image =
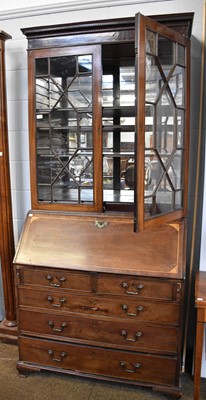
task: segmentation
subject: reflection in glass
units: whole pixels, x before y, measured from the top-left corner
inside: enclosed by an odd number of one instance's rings
[[[184,140],[185,122],[185,110],[181,109],[177,109],[177,148],[183,148],[184,146]]]
[[[134,106],[135,104],[135,74],[134,67],[129,67],[123,66],[125,67],[120,67],[120,106]]]
[[[174,206],[175,210],[181,209],[180,208],[181,206],[183,201],[182,197],[183,195],[183,191],[181,190],[178,191],[178,189],[175,193]]]
[[[167,76],[169,71],[174,66],[176,62],[176,46],[177,44],[168,38],[159,34],[156,34],[158,42],[158,52],[157,57],[158,55],[158,60],[160,64],[165,76]]]
[[[39,61],[37,62],[36,63],[36,76],[41,75],[48,75],[48,59],[46,58],[42,58],[37,60]]]
[[[112,107],[113,105],[113,75],[109,74],[111,75],[103,75],[102,78],[102,97],[103,107]]]
[[[173,155],[171,160],[170,162],[170,166],[168,170],[168,174],[173,186],[173,187],[175,190],[182,189],[182,171],[183,155],[183,151],[181,150],[177,150]]]
[[[150,30],[148,28],[146,31],[146,52],[152,54],[152,55],[156,55],[157,53],[157,47],[156,34]]]
[[[185,72],[184,68],[180,67],[181,66],[176,66],[169,80],[169,87],[171,91],[174,98],[175,102],[177,106],[184,106],[185,104],[185,100],[184,85],[185,87],[184,78],[184,72]]]
[[[159,93],[160,88],[163,84],[161,77],[160,71],[157,65],[155,65],[155,57],[147,55],[147,59],[149,64],[149,68],[146,68],[146,101],[148,102],[155,103],[156,100]]]
[[[146,104],[145,111],[145,148],[154,148],[155,144],[154,138],[155,140],[154,127],[154,114],[155,108],[154,110],[154,105]]]
[[[167,98],[168,102],[163,108],[161,98],[156,108],[156,147],[161,157],[165,157],[170,155],[173,150],[174,146],[174,123],[175,111],[173,103],[170,100],[169,96],[167,96],[163,93],[162,97]],[[164,105],[165,103],[163,99]]]

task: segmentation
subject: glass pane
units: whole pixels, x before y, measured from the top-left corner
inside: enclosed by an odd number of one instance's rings
[[[70,107],[74,109],[83,108],[89,108],[91,107],[92,97],[92,77],[83,76],[79,76],[75,78],[74,78],[72,82],[67,86],[67,91],[65,94],[65,98],[66,98],[68,102],[67,107],[70,108]]]
[[[156,152],[154,151],[146,151],[145,154],[145,182],[144,180],[145,186],[145,195],[147,196],[155,193],[155,192],[160,184],[162,177],[164,174],[164,168]]]
[[[177,148],[183,148],[184,146],[184,140],[185,122],[185,111],[181,109],[177,109]]]
[[[148,56],[147,59],[148,60],[148,64],[146,64],[146,101],[148,102],[155,103],[161,87],[162,87],[163,83],[162,77],[160,73],[160,71],[153,56]]]
[[[103,75],[102,80],[102,84],[103,102],[103,107],[112,107],[113,105],[113,75]]]
[[[174,189],[176,190],[178,189],[182,189],[182,167],[183,157],[183,153],[181,150],[177,150],[179,151],[176,151],[171,160],[169,169],[168,170],[168,174],[171,181]]]
[[[49,94],[49,80],[46,78],[41,78],[43,79],[38,78],[37,80],[36,78],[36,109],[39,110],[46,110],[48,109],[50,104],[49,99],[48,92]]]
[[[175,192],[175,197],[174,202],[175,202],[174,206],[176,210],[180,209],[182,207],[183,201],[183,191],[181,190]]]
[[[170,212],[174,210],[173,200],[174,194],[173,196],[173,192],[170,187],[170,184],[166,176],[164,176],[158,189],[156,193],[156,213],[158,214],[162,214]]]
[[[36,115],[37,135],[37,178],[39,201],[74,203],[89,202],[93,202],[93,140],[92,127],[93,123],[92,108],[92,55],[77,56],[73,55],[71,56],[49,58],[42,61],[36,60],[36,70],[40,71],[36,81],[36,106],[38,111]],[[45,64],[48,64],[48,76],[41,76],[40,72],[45,70]]]
[[[146,52],[152,54],[152,55],[156,55],[157,53],[157,42],[156,44],[157,38],[157,34],[147,29],[146,32]]]
[[[165,76],[167,76],[173,66],[175,65],[176,61],[176,50],[175,52],[176,47],[176,43],[165,37],[159,34],[158,37],[158,59],[160,63]]]
[[[44,58],[36,60],[36,76],[41,75],[48,75],[48,60],[47,58]]]
[[[135,74],[134,67],[120,67],[120,106],[134,106],[135,104]]]
[[[174,139],[175,136],[174,133],[175,109],[173,104],[170,100],[170,104],[161,104],[165,101],[161,99],[157,106],[156,110],[156,147],[158,151],[160,156],[165,164],[165,163],[173,150],[175,146]],[[169,100],[171,99],[163,93],[163,96]]]
[[[76,71],[76,57],[77,56],[73,55],[72,56],[68,56],[54,57],[48,59],[50,67],[50,74],[53,78],[57,77],[62,79],[62,80],[75,75]]]
[[[154,119],[154,107],[155,106],[146,104],[145,111],[145,148],[154,148],[155,143],[154,138],[154,126],[155,128]]]
[[[79,73],[83,73],[87,72],[91,73],[92,71],[92,56],[90,55],[85,55],[81,56],[78,56],[78,69]]]
[[[177,63],[180,65],[185,66],[185,47],[179,44],[178,45],[178,50]]]
[[[172,74],[172,75],[169,80],[169,85],[170,89],[175,101],[176,105],[180,106],[184,106],[185,104],[185,94],[184,90],[185,84],[184,79],[184,73],[185,71],[183,67],[177,66],[176,66],[174,71]]]

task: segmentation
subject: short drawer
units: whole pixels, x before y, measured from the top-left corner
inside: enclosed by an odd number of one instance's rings
[[[154,301],[149,301],[142,299],[135,299],[115,297],[101,296],[78,295],[68,294],[67,292],[53,291],[32,290],[29,288],[23,287],[19,289],[19,294],[18,299],[20,307],[30,307],[64,312],[77,313],[83,315],[90,315],[112,317],[133,319],[137,321],[149,321],[173,324],[179,324],[180,314],[180,308],[179,304]]]
[[[169,280],[166,280],[136,277],[108,275],[100,275],[97,280],[97,287],[96,289],[97,293],[124,295],[128,295],[132,297],[140,297],[172,301],[176,301],[180,300],[181,292],[181,282]]]
[[[177,354],[178,332],[177,328],[169,326],[157,326],[154,324],[129,321],[124,319],[120,320],[113,319],[112,321],[102,317],[98,319],[94,317],[78,317],[70,315],[63,315],[23,310],[19,312],[19,324],[20,334],[38,336],[50,338],[61,338],[61,340],[67,340],[100,345],[127,348],[138,349],[144,351],[156,352],[168,354]]]
[[[111,378],[118,378],[130,381],[136,381],[147,382],[157,384],[174,385],[175,383],[177,364],[175,357],[168,357],[159,355],[143,354],[135,352],[131,352],[116,350],[111,350],[103,348],[65,343],[21,337],[20,335],[19,340],[20,357],[19,361],[22,362],[35,364],[35,366],[40,366],[49,367],[50,370],[63,371],[69,370],[78,373],[82,373],[105,376]]]
[[[19,276],[18,280],[20,285],[28,285],[40,287],[53,288],[60,288],[70,290],[74,290],[86,292],[91,292],[91,279],[90,274],[72,271],[55,269],[45,268],[40,269],[32,267],[33,268],[27,267],[21,267],[18,271]]]

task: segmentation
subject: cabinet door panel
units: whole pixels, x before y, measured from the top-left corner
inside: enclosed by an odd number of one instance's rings
[[[32,207],[36,209],[96,211],[100,211],[102,206],[102,193],[97,189],[102,182],[101,151],[101,94],[100,90],[101,70],[101,46],[94,46],[68,47],[55,49],[41,50],[29,53],[29,77],[31,85],[30,92],[32,92],[31,100],[32,104],[30,116],[30,132],[31,148],[35,151],[31,151],[31,173]]]
[[[136,231],[152,226],[184,217],[186,212],[188,160],[189,118],[189,65],[190,45],[189,40],[178,33],[138,13],[136,17],[136,32],[137,68],[136,73],[137,95],[137,159],[136,170],[138,185],[136,192],[138,200],[135,205],[136,209],[137,222]]]

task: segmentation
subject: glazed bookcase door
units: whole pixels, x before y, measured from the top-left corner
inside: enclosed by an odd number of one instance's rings
[[[189,40],[170,29],[148,18],[138,14],[136,18],[136,44],[137,58],[136,62],[137,98],[137,132],[136,151],[137,155],[136,170],[137,179],[136,196],[136,231],[159,223],[168,222],[185,216],[187,188],[188,157],[189,113]]]
[[[101,110],[100,106],[101,52],[100,46],[83,46],[58,49],[40,50],[29,52],[30,96],[30,141],[32,207],[36,209],[66,210],[99,211],[102,203],[102,191],[97,188],[102,186],[101,155]]]

